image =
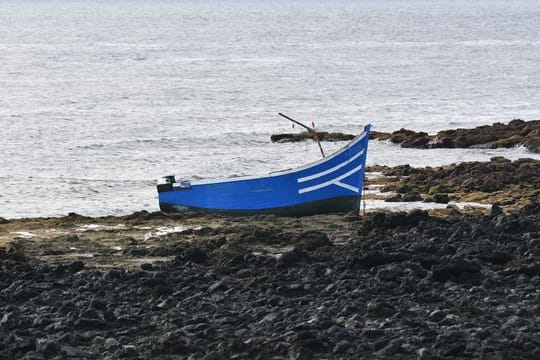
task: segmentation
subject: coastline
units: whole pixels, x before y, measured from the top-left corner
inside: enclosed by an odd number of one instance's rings
[[[538,309],[540,277],[540,160],[529,159],[510,160],[497,156],[486,162],[466,162],[436,167],[374,166],[367,169],[365,200],[372,203],[366,214],[333,214],[294,218],[270,216],[233,217],[192,213],[175,214],[141,211],[125,216],[90,217],[71,213],[64,217],[0,219],[0,306],[3,312],[0,322],[1,346],[6,359],[134,358],[141,359],[205,358],[210,359],[241,358],[303,359],[318,358],[460,358],[534,358],[540,356]],[[398,211],[403,204],[414,209],[408,212]]]
[[[443,218],[418,210],[407,213],[372,213],[361,219],[353,214],[323,215],[301,218],[281,218],[272,216],[238,217],[163,214],[142,212],[123,217],[88,218],[72,214],[63,218],[13,220],[0,225],[1,234],[25,228],[36,233],[1,245],[0,308],[4,309],[0,326],[5,358],[162,358],[191,357],[212,359],[261,357],[278,359],[323,357],[338,358],[379,357],[481,357],[518,358],[539,356],[540,347],[535,336],[540,330],[537,317],[540,252],[540,206],[532,204],[511,215],[496,211],[479,217],[454,213]],[[54,228],[64,232],[47,239],[43,235]]]
[[[1,3],[0,119],[0,360],[158,360],[465,359],[540,359],[540,102],[534,101],[540,91],[540,1],[228,1],[7,1]],[[160,212],[156,180],[169,174],[194,182],[269,174],[305,166],[338,150],[368,123],[373,125],[367,154],[367,161],[354,166],[347,160],[290,181],[306,183],[301,194],[337,186],[363,195],[360,212],[291,218],[264,215],[236,217],[195,213],[169,214]],[[365,172],[364,189],[344,183],[360,171]],[[299,128],[275,115],[280,110],[307,124]]]
[[[219,215],[190,213],[168,214],[157,212],[140,211],[124,216],[91,217],[72,213],[62,217],[41,217],[10,219],[0,218],[0,247],[15,243],[29,255],[47,261],[68,261],[72,259],[86,260],[90,263],[94,263],[92,254],[106,248],[108,256],[100,255],[106,262],[95,261],[97,268],[118,266],[129,268],[138,267],[138,263],[131,264],[119,260],[131,251],[125,249],[145,247],[151,250],[138,252],[157,258],[168,252],[156,249],[170,233],[181,233],[185,236],[202,233],[214,228],[235,230],[240,223],[247,227],[253,221],[273,232],[277,231],[273,222],[296,231],[299,226],[306,231],[329,223],[342,224],[345,219],[363,220],[356,214],[336,214],[299,218],[292,218],[269,216],[267,221],[264,216],[230,217]],[[414,168],[407,165],[394,167],[382,166],[367,167],[365,187],[363,197],[366,204],[366,216],[387,212],[399,213],[402,209],[426,211],[432,216],[447,218],[459,216],[486,216],[493,213],[516,214],[526,207],[539,202],[540,190],[540,160],[530,159],[509,160],[497,156],[488,162],[468,162],[437,167]],[[325,229],[326,233],[333,234],[330,227]],[[340,232],[331,236],[340,239]]]

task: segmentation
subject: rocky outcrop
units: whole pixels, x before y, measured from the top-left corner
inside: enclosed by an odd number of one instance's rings
[[[486,203],[498,203],[512,209],[518,209],[532,200],[540,200],[540,161],[532,159],[522,159],[511,161],[503,157],[494,157],[488,162],[467,162],[438,167],[415,168],[407,165],[393,167],[377,166],[368,170],[379,171],[390,178],[385,178],[383,191],[392,191],[398,194],[389,197],[389,201],[414,201],[420,200],[417,194],[423,194],[424,201],[431,201],[439,203],[447,203],[451,200],[479,201]]]
[[[494,157],[488,162],[467,162],[438,167],[414,168],[406,165],[383,169],[383,174],[389,176],[397,176],[401,178],[399,190],[407,186],[406,190],[413,189],[422,193],[428,193],[471,192],[475,191],[488,192],[493,192],[505,189],[513,185],[540,189],[540,161],[532,159],[520,159],[511,161],[503,157]]]
[[[515,119],[506,124],[498,123],[476,127],[471,129],[457,129],[441,131],[434,135],[423,132],[418,132],[402,128],[391,133],[374,131],[370,131],[370,139],[387,140],[407,148],[431,149],[436,148],[509,148],[519,146],[525,146],[530,152],[540,153],[540,120],[526,121]],[[309,131],[300,133],[291,133],[275,134],[271,136],[271,142],[298,142],[313,139],[313,135]],[[320,141],[350,141],[356,136],[352,134],[317,132]]]
[[[307,140],[313,140],[314,138],[313,134],[307,131],[300,133],[287,133],[277,134],[271,135],[271,141],[280,143],[295,142],[299,142]],[[334,142],[341,141],[349,141],[354,139],[355,135],[336,132],[332,133],[326,132],[317,132],[317,136],[320,141]]]
[[[443,148],[509,148],[519,146],[525,146],[529,151],[537,153],[540,152],[540,120],[526,121],[518,119],[510,121],[508,124],[497,123],[490,125],[481,126],[470,129],[463,129],[447,130],[441,131],[434,135],[423,132],[419,132],[403,129],[390,133],[378,133],[372,138],[377,138],[381,140],[388,140],[401,146],[407,148],[418,148],[422,149]]]

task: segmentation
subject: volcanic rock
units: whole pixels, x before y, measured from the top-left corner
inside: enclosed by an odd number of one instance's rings
[[[7,247],[5,249],[4,254],[0,254],[0,258],[4,257],[13,260],[18,261],[22,261],[27,260],[27,259],[20,246],[14,243],[9,243]]]
[[[452,278],[457,279],[464,273],[479,273],[481,269],[480,265],[469,261],[463,260],[458,259],[444,264],[436,265],[432,268],[433,277],[435,281],[444,282],[449,280]]]
[[[136,219],[137,226],[183,226],[187,223],[212,227],[212,232],[186,234],[161,238],[159,247],[182,249],[175,258],[156,261],[119,252],[81,259],[67,257],[63,263],[59,255],[40,255],[40,249],[48,244],[45,238],[16,245],[32,256],[23,262],[4,257],[0,258],[0,357],[8,359],[119,358],[156,359],[189,358],[213,359],[288,358],[479,358],[497,356],[504,358],[534,358],[538,352],[538,287],[540,283],[540,211],[532,202],[523,212],[476,216],[440,217],[421,211],[406,213],[376,213],[351,221],[351,215],[323,215],[305,218],[221,217],[198,215],[194,218]],[[74,224],[71,218],[38,221],[68,230]],[[92,237],[84,251],[97,254],[102,244]],[[128,223],[125,231],[142,243],[146,229],[139,233]],[[125,235],[120,232],[99,234],[106,242],[113,236],[113,244]],[[125,218],[83,220],[94,223],[118,223]],[[140,261],[152,263],[152,271],[141,270]],[[29,219],[3,225],[25,227]],[[148,239],[144,244],[152,248],[159,245]]]
[[[408,166],[386,167],[381,168],[383,174],[390,177],[383,190],[414,194],[418,193],[427,195],[425,201],[433,201],[446,204],[451,198],[456,201],[465,201],[495,203],[506,211],[515,211],[540,200],[540,161],[532,159],[520,159],[512,161],[500,157],[496,157],[487,162],[467,162],[438,167],[414,168]],[[403,201],[404,196],[400,195],[395,201]],[[534,209],[533,204],[530,209]]]
[[[313,133],[307,131],[300,133],[287,133],[277,134],[271,135],[271,141],[280,143],[293,142],[298,142],[307,140],[314,139]],[[339,141],[349,141],[355,138],[355,135],[350,134],[338,133],[321,132],[317,132],[317,136],[320,141],[334,142]]]
[[[517,119],[511,121],[507,124],[497,123],[481,126],[471,129],[463,129],[447,130],[441,131],[434,135],[430,135],[424,132],[417,132],[405,129],[401,129],[390,134],[386,133],[379,133],[374,137],[384,140],[388,139],[392,142],[407,148],[419,148],[423,149],[442,148],[468,148],[472,147],[493,148],[509,148],[522,145],[532,152],[540,152],[540,120],[526,121]]]
[[[306,250],[314,250],[320,247],[331,246],[332,244],[327,234],[323,232],[315,230],[310,230],[301,233],[297,238],[296,242],[299,247]]]

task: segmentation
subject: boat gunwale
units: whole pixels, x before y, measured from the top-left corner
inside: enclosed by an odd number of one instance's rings
[[[366,128],[370,128],[370,124],[365,125],[362,133],[358,135],[346,146],[336,151],[327,157],[297,168],[273,172],[265,175],[250,175],[231,178],[211,179],[208,180],[192,181],[191,186],[207,185],[211,184],[233,182],[277,177],[292,174],[321,164],[331,160],[352,147],[365,138],[367,133]],[[173,188],[171,191],[177,191],[179,190]],[[180,188],[179,191],[184,191]]]

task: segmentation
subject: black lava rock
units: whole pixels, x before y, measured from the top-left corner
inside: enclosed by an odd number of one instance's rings
[[[182,358],[210,359],[291,358],[463,358],[467,357],[532,358],[540,353],[536,335],[540,330],[537,319],[539,298],[536,290],[540,284],[540,215],[532,208],[523,213],[473,217],[435,218],[424,212],[370,215],[355,221],[319,217],[321,230],[306,230],[304,219],[255,218],[225,218],[223,222],[235,224],[220,234],[215,230],[191,234],[190,243],[172,237],[162,248],[177,248],[177,257],[171,261],[145,265],[135,269],[97,270],[78,261],[57,264],[24,257],[23,261],[8,257],[4,248],[0,260],[0,359],[86,359],[103,358],[163,359]],[[20,252],[21,244],[15,244],[10,253]]]

